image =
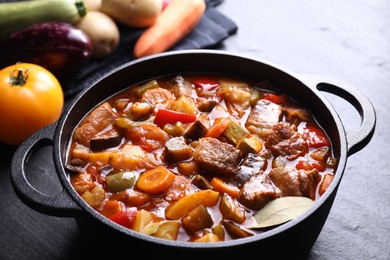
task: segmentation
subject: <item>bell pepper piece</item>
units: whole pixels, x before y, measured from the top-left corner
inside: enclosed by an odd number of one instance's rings
[[[165,124],[174,124],[178,122],[180,122],[184,124],[194,122],[196,119],[196,115],[185,113],[175,111],[166,109],[159,109],[156,114],[154,121],[155,124],[162,128],[163,128]]]
[[[311,124],[307,124],[304,129],[303,134],[307,137],[308,143],[310,147],[316,147],[329,146],[330,144],[330,142],[324,131],[318,127]]]
[[[277,95],[271,93],[266,96],[263,98],[277,104],[281,104],[285,102],[288,98],[287,95],[283,94],[281,95]]]
[[[211,78],[207,77],[198,77],[192,80],[192,81],[195,86],[196,87],[200,88],[206,91],[210,91],[214,90],[220,86],[220,82]]]
[[[125,227],[130,228],[132,227],[135,221],[137,214],[137,209],[134,207],[130,207],[132,208],[127,208],[124,210],[112,216],[110,219],[111,220]]]

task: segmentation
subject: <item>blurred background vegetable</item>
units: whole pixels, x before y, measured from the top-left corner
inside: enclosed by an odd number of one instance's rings
[[[101,0],[83,0],[86,8],[88,12],[91,11],[99,11],[101,7]]]
[[[204,0],[172,0],[165,8],[158,17],[155,23],[148,27],[144,33],[140,37],[137,41],[134,48],[134,56],[137,58],[159,53],[167,50],[186,36],[196,27],[205,11],[206,7]]]
[[[0,67],[4,67],[19,62],[26,62],[36,64],[46,68],[57,77],[63,77],[68,76],[83,66],[92,56],[92,45],[88,36],[81,30],[69,24],[60,22],[47,22],[43,23],[37,23],[13,33],[6,38],[0,41],[0,52],[1,56],[0,63]]]
[[[62,112],[64,102],[64,98],[61,86],[56,77],[50,72],[44,68],[35,64],[23,63],[9,66],[0,70],[0,120],[1,124],[0,133],[0,142],[12,145],[18,145],[36,131],[58,120]]]
[[[152,25],[156,20],[159,14],[161,13],[163,4],[161,0],[102,0],[100,12],[101,11],[112,17],[116,21],[128,26],[135,27],[146,27]]]
[[[89,11],[86,16],[82,18],[80,22],[76,24],[76,27],[86,33],[91,41],[93,47],[93,51],[92,58],[102,58],[106,57],[112,53],[117,47],[119,43],[120,37],[119,29],[113,19],[107,15],[99,11]]]
[[[7,36],[11,33],[34,24],[51,21],[66,22],[64,23],[75,24],[86,14],[86,9],[82,0],[36,0],[32,1],[24,1],[0,3],[0,39]]]

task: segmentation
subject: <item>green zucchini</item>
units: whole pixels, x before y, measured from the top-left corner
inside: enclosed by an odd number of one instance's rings
[[[85,16],[87,11],[82,0],[33,0],[29,1],[25,1],[0,3],[0,40],[13,32],[14,32],[37,23],[48,22],[52,21],[68,23],[73,25],[77,23],[81,18]]]

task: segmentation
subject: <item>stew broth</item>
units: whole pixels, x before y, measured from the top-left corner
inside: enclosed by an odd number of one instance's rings
[[[268,79],[258,83],[214,75],[191,74],[167,76],[132,86],[108,99],[92,110],[79,124],[74,131],[69,148],[67,167],[71,173],[71,182],[74,188],[87,203],[104,216],[121,225],[144,234],[171,240],[202,242],[218,242],[255,235],[273,227],[257,228],[254,215],[271,201],[285,197],[304,197],[315,201],[321,196],[332,181],[337,162],[333,154],[331,142],[324,131],[318,124],[309,109],[298,104],[286,94],[277,92]]]

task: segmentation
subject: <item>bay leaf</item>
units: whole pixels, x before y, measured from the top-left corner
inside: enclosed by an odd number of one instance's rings
[[[284,197],[278,198],[269,202],[253,216],[257,224],[249,228],[262,228],[269,227],[277,225],[282,224],[299,216],[302,214],[314,204],[314,201],[305,197],[288,196]]]

